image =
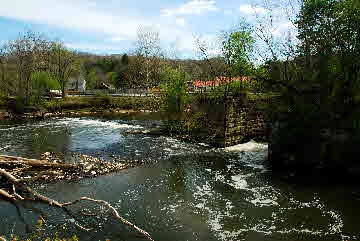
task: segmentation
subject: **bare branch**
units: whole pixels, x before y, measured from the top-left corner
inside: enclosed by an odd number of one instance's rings
[[[4,177],[12,184],[12,188],[15,195],[11,195],[7,190],[0,189],[0,195],[3,200],[12,202],[17,201],[22,202],[26,201],[29,202],[40,202],[48,205],[54,207],[63,209],[67,214],[71,216],[76,220],[78,219],[71,213],[67,207],[73,205],[82,201],[88,201],[103,205],[107,207],[109,211],[113,214],[115,218],[119,220],[123,223],[139,232],[145,236],[149,240],[153,240],[149,234],[149,233],[140,228],[119,215],[118,211],[112,206],[107,202],[103,200],[98,200],[87,197],[83,197],[77,200],[65,203],[61,203],[55,200],[49,198],[40,194],[33,190],[29,187],[21,183],[21,181],[11,174],[3,169],[0,169],[0,176]],[[27,197],[23,197],[17,194],[15,187],[16,187],[25,192],[32,195],[35,198]],[[77,222],[74,222],[74,225],[84,230],[89,231],[93,229],[86,228]],[[16,205],[18,212],[20,212],[18,209],[17,205]]]
[[[116,209],[107,202],[103,200],[99,200],[93,199],[87,197],[83,197],[79,199],[74,201],[62,204],[63,207],[69,206],[77,203],[83,201],[88,201],[93,202],[107,206],[112,212],[116,218],[120,220],[123,223],[135,229],[144,235],[150,240],[153,240],[149,234],[149,233],[138,227],[130,222],[124,218],[120,216]]]

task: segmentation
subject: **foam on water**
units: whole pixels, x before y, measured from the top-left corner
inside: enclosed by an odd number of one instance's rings
[[[133,125],[123,124],[113,121],[105,121],[89,119],[73,118],[64,118],[59,120],[55,123],[58,125],[66,125],[68,124],[82,126],[101,127],[107,127],[115,129],[130,128],[142,129],[144,127],[137,125]]]
[[[263,144],[257,143],[254,141],[252,140],[248,142],[243,144],[239,144],[234,146],[226,147],[223,149],[227,152],[243,152],[245,151],[250,152],[267,151],[268,147],[268,145],[267,144]]]
[[[203,186],[198,185],[194,193],[195,200],[194,207],[207,216],[207,223],[214,232],[219,240],[238,240],[242,234],[246,234],[252,231],[262,235],[267,236],[274,234],[291,235],[299,235],[304,234],[317,236],[321,237],[327,235],[340,235],[343,239],[349,237],[342,235],[344,226],[341,214],[335,210],[328,208],[325,202],[320,200],[315,192],[313,200],[307,201],[303,201],[297,200],[290,192],[288,200],[285,198],[285,205],[283,204],[284,198],[281,191],[267,183],[258,181],[258,172],[254,172],[242,170],[243,165],[250,167],[254,170],[265,168],[260,159],[265,157],[256,155],[253,153],[267,151],[267,145],[252,142],[230,148],[224,151],[246,152],[239,155],[239,159],[232,160],[226,167],[226,171],[213,171],[207,168],[205,171],[213,176],[213,181],[222,183],[230,186],[239,191],[246,191],[246,195],[241,195],[238,201],[232,200],[221,194],[216,192],[211,182],[206,182]],[[325,221],[323,225],[313,227],[312,222],[305,222],[303,226],[291,225],[284,227],[282,223],[286,223],[289,217],[289,213],[295,213],[294,220],[301,219],[301,215],[305,215],[303,209],[314,209],[319,211],[319,215]],[[239,212],[238,202],[239,202],[254,209],[261,217],[261,221],[255,217],[245,213]],[[226,207],[218,207],[213,205],[213,200],[217,200],[221,203],[226,203]],[[238,223],[230,229],[225,223]],[[267,215],[269,209],[274,211]],[[233,176],[228,174],[233,172]],[[234,218],[234,222],[230,221]]]
[[[244,175],[238,174],[240,175],[236,175],[231,177],[233,182],[229,184],[232,186],[237,189],[246,189],[248,185],[248,184],[245,178],[246,178],[246,175]]]

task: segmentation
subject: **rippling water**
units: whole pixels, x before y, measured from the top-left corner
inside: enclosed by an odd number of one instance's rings
[[[116,207],[122,215],[142,227],[151,234],[155,240],[312,240],[359,240],[359,223],[360,213],[359,202],[352,194],[355,188],[342,185],[306,185],[290,184],[283,181],[270,171],[266,162],[267,146],[253,142],[223,149],[211,148],[204,144],[191,144],[167,137],[152,137],[141,135],[124,135],[125,130],[140,129],[158,125],[158,121],[115,120],[86,118],[60,118],[37,122],[15,123],[5,122],[0,125],[0,147],[11,146],[1,153],[37,158],[44,151],[60,151],[65,153],[80,152],[102,157],[110,161],[140,159],[146,161],[146,165],[101,177],[69,182],[63,182],[37,186],[38,191],[58,200],[70,200],[85,196],[106,200]],[[87,232],[77,230],[68,225],[67,233],[77,233],[81,240],[144,240],[141,236],[110,218],[105,220],[92,218],[85,222],[97,226],[98,232]],[[0,234],[25,233],[25,226],[17,217],[15,208],[6,204],[0,204]],[[64,218],[71,225],[72,218],[57,210],[47,209],[49,213],[49,230],[53,232],[57,224],[61,223]],[[25,217],[33,224],[37,218],[33,213],[25,212]],[[89,206],[89,210],[95,210],[94,206]]]

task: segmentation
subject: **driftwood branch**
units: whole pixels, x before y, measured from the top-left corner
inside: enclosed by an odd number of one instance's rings
[[[119,214],[117,210],[107,202],[103,200],[99,200],[93,199],[87,197],[83,197],[79,199],[71,202],[65,203],[62,204],[63,207],[72,205],[82,201],[88,201],[104,205],[110,209],[108,210],[111,210],[116,219],[120,220],[123,223],[133,228],[144,235],[150,240],[153,240],[149,234],[149,233],[138,227],[127,220],[121,216]]]
[[[0,151],[4,150],[12,146],[7,145],[9,146],[7,146],[0,148]]]
[[[0,199],[14,204],[14,202],[38,202],[54,207],[62,209],[70,216],[74,217],[71,212],[66,208],[82,201],[87,201],[106,206],[116,219],[139,232],[145,236],[149,240],[153,240],[149,234],[149,233],[140,228],[119,215],[118,211],[112,206],[107,202],[103,200],[98,200],[87,197],[82,197],[79,199],[69,202],[65,203],[61,203],[57,201],[40,194],[21,182],[21,180],[15,177],[15,176],[3,169],[0,169],[0,176],[5,177],[9,183],[12,188],[6,190],[3,188],[0,189]],[[39,164],[39,160],[25,159],[26,158],[11,157],[10,161],[18,162],[25,161],[29,162],[29,160],[35,165]],[[91,230],[75,222],[74,224],[78,227],[84,230],[89,231]],[[17,193],[16,188],[20,190],[21,195]],[[0,237],[0,240],[6,240],[4,239]],[[26,196],[22,194],[22,193],[26,193]],[[5,156],[0,156],[0,158],[3,157]],[[7,158],[10,156],[6,156]]]
[[[57,163],[53,163],[46,161],[48,160],[43,160],[29,159],[21,157],[12,156],[4,155],[0,155],[0,164],[21,164],[33,167],[48,167],[66,169],[72,169],[77,168],[76,165],[65,164]]]

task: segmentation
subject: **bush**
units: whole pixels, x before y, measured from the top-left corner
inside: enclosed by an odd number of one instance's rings
[[[187,89],[186,80],[188,79],[188,75],[184,72],[167,67],[162,74],[162,79],[164,83],[161,87],[162,105],[161,109],[166,113],[166,119],[163,123],[163,127],[166,132],[173,133],[181,133],[185,131],[184,121],[181,120],[185,109],[189,99],[189,94],[188,96]]]
[[[176,113],[180,113],[184,110],[188,100],[188,97],[186,81],[188,79],[188,75],[185,72],[173,69],[171,67],[167,67],[162,74],[162,79],[164,83],[161,87],[161,92],[163,100],[163,107],[162,105],[164,111],[170,114]]]
[[[60,88],[59,82],[50,75],[49,73],[45,72],[36,72],[31,74],[31,79],[33,90],[33,95],[32,102],[36,104],[40,102],[41,97],[46,94],[47,91],[52,90],[59,90]]]
[[[43,101],[41,105],[45,108],[46,108],[47,111],[52,112],[60,112],[62,108],[61,107],[61,100],[55,99],[53,100],[47,101]]]

